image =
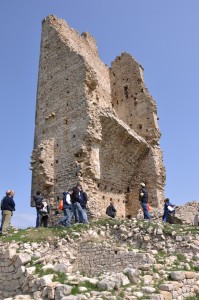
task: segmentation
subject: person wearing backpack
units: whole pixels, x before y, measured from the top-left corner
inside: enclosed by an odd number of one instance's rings
[[[144,219],[150,219],[150,215],[148,209],[148,194],[145,183],[140,183],[139,198],[140,204],[143,210]]]
[[[36,227],[37,229],[40,225],[41,220],[40,219],[40,215],[39,210],[43,208],[43,204],[42,202],[43,198],[40,191],[37,191],[35,196],[33,196],[33,197],[35,204],[37,216],[36,219]]]
[[[63,217],[58,221],[57,225],[65,224],[64,225],[64,226],[69,227],[71,226],[71,220],[73,215],[72,208],[71,200],[71,196],[73,193],[73,189],[69,189],[67,192],[63,192],[63,205],[64,217]]]

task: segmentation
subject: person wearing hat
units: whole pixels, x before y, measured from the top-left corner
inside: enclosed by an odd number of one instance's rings
[[[139,198],[140,204],[143,210],[144,218],[145,219],[150,219],[150,216],[147,205],[148,201],[148,194],[145,183],[141,182],[143,183],[140,183]]]

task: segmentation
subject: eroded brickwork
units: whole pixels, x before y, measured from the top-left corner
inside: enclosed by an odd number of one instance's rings
[[[49,15],[43,22],[37,96],[34,149],[32,159],[32,196],[39,188],[46,197],[50,198],[52,212],[56,209],[58,198],[62,197],[62,192],[80,181],[89,196],[89,208],[98,216],[103,215],[110,200],[113,200],[118,212],[118,217],[129,217],[135,215],[139,207],[138,196],[139,185],[140,181],[146,182],[149,193],[149,198],[152,205],[158,207],[163,200],[165,177],[165,172],[162,160],[162,154],[159,144],[160,135],[157,123],[157,117],[156,104],[148,92],[144,84],[142,68],[131,55],[124,53],[115,59],[110,69],[99,59],[95,40],[87,32],[80,35],[76,30],[70,28],[65,21]]]

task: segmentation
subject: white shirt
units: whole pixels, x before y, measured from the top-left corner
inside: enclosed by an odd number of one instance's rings
[[[67,194],[66,197],[66,202],[67,204],[71,204],[71,198],[70,194]]]

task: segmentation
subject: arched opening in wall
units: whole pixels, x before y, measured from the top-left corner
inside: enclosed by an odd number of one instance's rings
[[[124,86],[124,94],[127,100],[129,98],[128,91],[128,86],[126,86],[128,85]]]
[[[127,219],[131,219],[132,215],[127,215],[126,217]]]

